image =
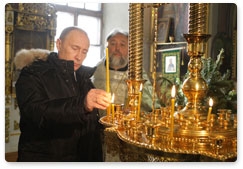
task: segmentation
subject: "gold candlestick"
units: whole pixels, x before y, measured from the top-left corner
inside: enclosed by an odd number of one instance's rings
[[[175,85],[173,85],[171,93],[171,130],[170,137],[172,138],[173,137],[174,125],[174,113],[175,99]]]
[[[213,101],[211,97],[209,100],[209,107],[207,119],[207,122],[211,121],[210,120],[211,110],[212,112]]]
[[[110,83],[109,68],[109,52],[107,47],[106,49],[106,90],[109,94],[110,90]],[[107,116],[109,119],[111,108],[109,105],[107,108]]]

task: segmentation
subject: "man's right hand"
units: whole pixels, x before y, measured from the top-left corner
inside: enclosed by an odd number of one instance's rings
[[[110,105],[111,101],[111,94],[101,89],[91,89],[88,93],[85,98],[85,109],[90,112],[95,108],[104,110]]]

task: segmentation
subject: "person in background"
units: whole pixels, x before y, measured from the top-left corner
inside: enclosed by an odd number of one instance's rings
[[[94,72],[94,68],[85,67],[81,64],[86,57],[90,44],[89,39],[85,31],[77,27],[69,27],[63,30],[59,38],[56,42],[58,53],[40,49],[33,49],[29,50],[23,49],[17,53],[14,61],[17,69],[21,70],[19,77],[16,83],[16,92],[17,100],[20,111],[20,129],[21,133],[18,146],[18,161],[30,161],[34,162],[41,161],[51,161],[55,162],[66,161],[79,162],[77,161],[92,162],[103,161],[103,155],[100,134],[101,126],[98,121],[99,117],[98,109],[105,109],[109,106],[111,99],[111,94],[101,89],[95,89],[90,79]]]
[[[106,39],[108,45],[109,57],[109,62],[110,84],[110,89],[111,93],[114,93],[115,97],[114,104],[125,104],[127,97],[127,86],[126,81],[128,78],[128,32],[118,29],[113,29]],[[141,107],[141,111],[148,113],[152,111],[152,85],[145,71],[143,69],[143,79],[146,80],[144,84],[142,98]],[[94,83],[95,87],[101,89],[106,90],[106,57],[104,57],[98,64],[95,72],[92,78],[92,82]],[[100,111],[100,116],[105,116],[107,111],[103,110]],[[155,107],[161,107],[157,98]]]

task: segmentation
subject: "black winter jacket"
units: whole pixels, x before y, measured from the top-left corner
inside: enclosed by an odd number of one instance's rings
[[[93,68],[90,68],[82,66],[76,72],[76,78],[75,75],[72,61],[61,60],[57,58],[57,53],[50,53],[46,61],[41,60],[35,61],[30,65],[23,68],[16,83],[16,90],[17,100],[20,111],[20,127],[21,133],[18,148],[18,161],[102,161],[102,151],[100,139],[100,129],[99,118],[97,109],[91,112],[87,112],[84,107],[84,99],[88,91],[94,87],[90,80],[90,78],[94,72]]]

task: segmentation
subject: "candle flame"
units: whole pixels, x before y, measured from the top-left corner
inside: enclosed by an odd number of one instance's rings
[[[213,99],[211,97],[209,100],[209,106],[212,107],[213,105]]]
[[[197,92],[199,88],[199,84],[197,83],[196,83],[196,90]]]
[[[111,103],[114,103],[115,96],[114,93],[112,94]]]
[[[140,87],[140,93],[142,91],[143,85],[141,82]]]
[[[174,99],[175,95],[175,85],[173,85],[171,93],[171,97],[173,97]]]

